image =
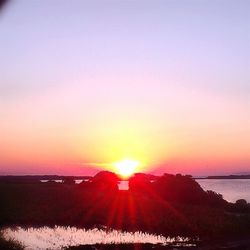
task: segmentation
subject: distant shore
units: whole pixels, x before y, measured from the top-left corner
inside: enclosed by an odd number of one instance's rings
[[[218,175],[220,176],[215,176],[199,177],[194,177],[194,179],[250,179],[250,175]]]
[[[9,180],[56,180],[62,180],[66,178],[71,178],[77,180],[88,180],[92,178],[92,176],[83,175],[79,176],[69,175],[0,175],[0,180],[8,181]],[[202,176],[194,176],[191,178],[195,179],[199,180],[200,179],[250,179],[250,174],[244,174],[240,175],[220,175]],[[149,176],[153,179],[154,179],[160,176],[157,175],[147,175]],[[189,176],[191,177],[191,175],[187,175]]]

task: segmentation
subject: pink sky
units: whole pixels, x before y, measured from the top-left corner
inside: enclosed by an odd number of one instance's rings
[[[140,171],[159,173],[166,172],[190,173],[196,175],[237,173],[250,171],[250,18],[248,1],[189,1],[75,1],[71,3],[67,1],[10,2],[0,14],[0,50],[1,54],[0,83],[0,174],[67,174],[78,175],[93,174],[99,166],[112,170],[111,163],[127,158],[141,161]]]

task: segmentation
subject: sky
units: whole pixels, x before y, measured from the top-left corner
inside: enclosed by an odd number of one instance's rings
[[[166,172],[199,175],[224,174],[244,172],[250,172],[250,0],[244,0],[143,0],[75,0],[71,1],[47,0],[26,1],[22,0],[12,0],[4,6],[0,14],[0,174],[54,174],[87,175],[95,173],[99,169],[113,170],[111,163],[126,159],[132,159],[142,162],[138,171],[159,174]]]

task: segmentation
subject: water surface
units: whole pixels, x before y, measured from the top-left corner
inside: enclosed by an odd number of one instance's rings
[[[244,199],[250,202],[250,179],[198,179],[200,180],[196,180],[201,186],[203,189],[208,190],[212,190],[223,195],[223,198],[230,202],[234,202],[239,199]]]

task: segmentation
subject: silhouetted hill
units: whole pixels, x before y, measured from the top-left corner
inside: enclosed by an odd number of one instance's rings
[[[250,233],[250,208],[248,203],[242,200],[234,204],[226,202],[221,195],[211,191],[204,191],[196,181],[189,176],[165,174],[157,177],[139,173],[129,179],[129,191],[118,190],[119,179],[114,173],[103,171],[79,184],[75,184],[74,177],[64,177],[63,183],[45,182],[30,182],[28,177],[26,182],[0,181],[0,197],[1,201],[0,212],[0,226],[20,225],[27,226],[51,226],[58,225],[83,227],[87,228],[94,227],[102,227],[133,231],[142,231],[162,234],[166,236],[184,236],[205,238],[209,237],[222,237],[241,234]]]

